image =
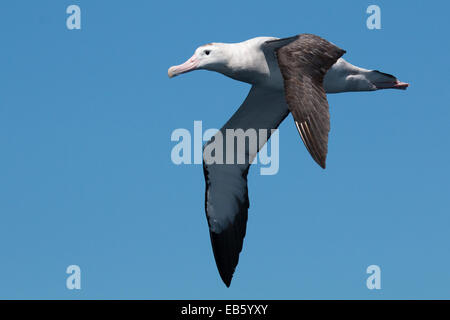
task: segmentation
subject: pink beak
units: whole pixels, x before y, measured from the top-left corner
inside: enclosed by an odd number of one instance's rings
[[[199,63],[194,54],[189,60],[188,60],[184,63],[180,65],[177,66],[173,66],[168,69],[168,74],[169,78],[171,78],[181,74],[195,70],[198,66]]]

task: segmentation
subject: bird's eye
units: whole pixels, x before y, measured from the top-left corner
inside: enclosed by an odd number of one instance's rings
[[[211,51],[210,50],[206,50],[203,52],[207,55],[209,55]]]

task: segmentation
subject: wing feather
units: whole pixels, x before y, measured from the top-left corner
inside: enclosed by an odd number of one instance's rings
[[[205,206],[213,252],[218,270],[224,283],[229,286],[239,259],[239,254],[242,250],[248,216],[249,200],[248,196],[247,177],[250,165],[256,154],[252,154],[247,144],[244,150],[245,154],[245,163],[237,164],[238,151],[235,147],[234,162],[230,164],[226,164],[227,142],[226,129],[241,129],[245,131],[249,129],[266,129],[268,134],[263,141],[257,141],[257,152],[261,148],[270,136],[271,129],[276,129],[289,113],[282,91],[272,91],[253,86],[243,104],[224,126],[204,147],[204,161],[203,165],[206,184]],[[206,162],[205,149],[217,140],[217,135],[221,135],[222,142],[223,164]],[[261,139],[258,133],[257,138]]]
[[[314,160],[323,168],[325,168],[328,145],[328,135],[330,128],[330,123],[329,108],[325,91],[323,87],[323,78],[331,66],[346,52],[326,40],[314,35],[308,34],[302,34],[297,36],[296,40],[292,41],[276,50],[278,62],[284,81],[286,101],[293,116],[302,140]]]

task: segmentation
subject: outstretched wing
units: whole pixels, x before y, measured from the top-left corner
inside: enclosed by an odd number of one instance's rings
[[[250,165],[257,153],[270,136],[271,129],[276,129],[289,112],[282,91],[272,91],[253,86],[243,104],[218,133],[204,146],[203,161],[206,189],[205,206],[213,252],[220,275],[225,284],[229,286],[241,252],[246,231],[249,204],[247,184],[247,176]],[[244,134],[247,138],[245,145],[241,145],[235,135]],[[261,129],[267,129],[267,134],[261,134]],[[235,142],[233,148],[227,146],[233,141]],[[233,136],[229,130],[227,135],[227,129],[235,130]]]
[[[241,252],[246,231],[249,204],[247,182],[247,178],[249,167],[257,153],[270,136],[271,129],[276,129],[291,110],[301,136],[306,146],[313,157],[321,166],[325,167],[329,126],[328,106],[322,84],[325,73],[345,51],[316,36],[304,34],[291,38],[267,41],[263,49],[273,53],[275,50],[285,84],[285,92],[253,86],[243,104],[218,133],[205,145],[203,154],[206,189],[205,206],[214,256],[221,277],[225,284],[229,286]],[[235,135],[238,129],[248,139],[243,148],[239,148],[238,140]],[[228,128],[234,130],[235,134],[227,135]],[[262,129],[266,129],[266,135],[260,135]],[[252,133],[252,129],[256,135],[256,141]],[[226,148],[231,144],[232,148]]]
[[[330,67],[346,52],[326,40],[311,34],[301,34],[293,41],[277,49],[277,56],[278,62],[284,81],[286,101],[293,116],[298,130],[303,141],[307,149],[315,161],[324,169],[326,165],[326,161],[328,140],[328,135],[330,128],[330,123],[329,108],[325,91],[323,87],[323,78]],[[275,43],[284,39],[272,41],[274,45]]]

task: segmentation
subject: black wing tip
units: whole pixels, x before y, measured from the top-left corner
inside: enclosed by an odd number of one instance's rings
[[[215,254],[216,265],[219,272],[219,274],[223,282],[226,286],[228,288],[230,287],[231,283],[238,261],[237,260],[235,266],[231,265],[231,266],[226,263],[220,262],[220,258],[219,256]]]
[[[320,167],[325,170],[326,169],[326,165],[325,161],[321,163],[319,163],[319,165]]]
[[[326,160],[324,159],[322,160],[321,158],[320,160],[318,159],[314,156],[312,156],[313,160],[323,169],[325,170],[326,168]]]
[[[245,183],[243,187],[243,192],[245,192],[243,201],[238,201],[239,210],[231,223],[227,226],[221,226],[217,232],[213,226],[212,228],[210,217],[208,213],[209,209],[209,194],[211,186],[210,173],[206,164],[206,163],[203,164],[206,184],[205,207],[206,215],[210,232],[210,238],[214,257],[219,274],[226,287],[230,287],[233,276],[239,261],[239,256],[242,250],[244,240],[246,233],[246,226],[248,219],[248,213],[249,203],[247,187],[247,177],[249,166],[240,174],[244,177]]]
[[[233,275],[234,274],[224,274],[220,273],[221,278],[227,288],[229,288],[230,287]]]
[[[312,135],[310,134],[309,129],[305,130],[305,128],[307,129],[309,121],[304,122],[302,122],[306,124],[306,126],[304,126],[297,121],[295,121],[296,126],[302,140],[306,148],[315,162],[323,169],[326,169],[326,164],[327,150],[325,150],[325,153],[321,152],[317,147],[317,143]]]
[[[227,228],[219,233],[210,230],[210,235],[213,252],[217,268],[220,276],[227,288],[230,287],[232,279],[239,261],[239,256],[242,250],[244,237],[245,239],[245,228],[248,216],[247,215],[247,211],[244,211],[243,218],[241,215],[242,220],[231,228]],[[236,227],[241,230],[237,233]],[[235,239],[237,235],[239,239]]]

